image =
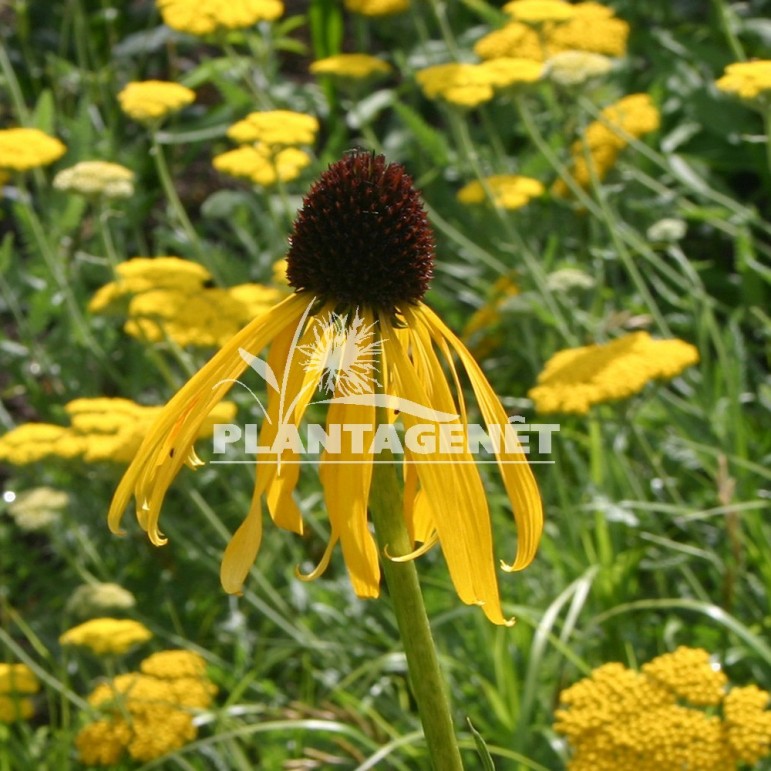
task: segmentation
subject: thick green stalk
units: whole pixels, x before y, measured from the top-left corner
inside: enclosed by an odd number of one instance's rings
[[[414,562],[395,562],[386,555],[408,554],[413,549],[402,514],[402,489],[393,463],[380,461],[374,465],[370,503],[370,510],[382,557],[381,561],[405,652],[412,689],[417,705],[433,765],[436,771],[462,771],[463,767],[452,720],[449,702],[426,612]]]

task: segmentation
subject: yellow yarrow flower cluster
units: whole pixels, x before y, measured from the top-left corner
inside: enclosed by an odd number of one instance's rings
[[[459,190],[457,194],[458,201],[466,205],[484,204],[488,199],[488,189],[494,205],[511,210],[515,210],[523,207],[529,203],[532,199],[543,195],[545,189],[541,182],[533,178],[519,175],[494,175],[484,179],[484,184],[479,180],[472,181]]]
[[[130,117],[141,122],[150,122],[159,120],[182,109],[192,103],[195,99],[195,92],[188,88],[177,83],[154,80],[138,82],[131,82],[119,92],[118,99],[122,110]]]
[[[563,21],[573,17],[575,13],[575,7],[564,0],[513,0],[502,7],[504,11],[518,21],[535,24],[552,21]]]
[[[372,17],[376,17],[392,15],[404,12],[408,10],[410,5],[410,0],[344,0],[344,6],[346,10],[363,15]]]
[[[149,640],[152,636],[152,632],[139,622],[129,619],[118,619],[106,617],[92,619],[70,629],[61,635],[59,639],[60,644],[87,648],[97,655],[119,655],[125,653],[133,647]]]
[[[34,713],[34,705],[29,695],[39,691],[40,685],[36,675],[27,665],[23,664],[0,663],[0,723],[9,723],[30,718]]]
[[[231,176],[246,179],[257,185],[268,187],[280,182],[288,182],[297,178],[303,169],[311,163],[311,156],[296,145],[312,145],[319,127],[317,119],[313,116],[287,111],[254,112],[228,129],[228,136],[243,145],[236,149],[225,152],[214,157],[213,164],[216,169]]]
[[[225,3],[220,0],[156,0],[156,4],[160,11],[165,24],[174,29],[194,35],[202,36],[221,30],[244,29],[262,21],[275,21],[283,14],[284,6],[280,0],[229,0]]]
[[[733,755],[739,760],[754,767],[761,759],[771,754],[771,713],[768,708],[771,695],[753,684],[749,686],[733,688],[724,698],[723,705],[724,723]]]
[[[576,141],[571,148],[572,165],[571,173],[577,183],[584,188],[590,188],[593,179],[602,180],[615,164],[619,153],[629,144],[629,136],[638,139],[644,135],[658,129],[660,124],[660,114],[647,94],[640,93],[627,96],[602,110],[599,119],[588,126],[583,138]],[[570,191],[564,180],[560,179],[553,185],[553,194],[560,196],[568,196]]]
[[[61,141],[37,129],[31,128],[11,128],[0,130],[0,176],[5,172],[21,172],[49,165],[63,156],[67,149]]]
[[[272,110],[251,113],[230,127],[227,132],[227,136],[240,144],[259,142],[271,147],[280,146],[312,145],[319,130],[319,122],[314,116],[287,110]]]
[[[520,7],[522,13],[503,27],[489,33],[478,40],[473,51],[481,58],[487,60],[505,57],[520,57],[543,61],[561,52],[569,50],[591,52],[619,58],[626,54],[629,26],[626,22],[615,17],[612,9],[595,2],[585,2],[572,5],[565,3],[549,4],[552,14],[563,14],[564,18],[560,20],[543,20],[537,28],[522,19],[526,14],[536,18],[537,8],[541,9],[541,15],[547,15],[547,5],[522,0],[509,4],[506,9]]]
[[[417,72],[416,77],[418,83],[426,96],[431,99],[441,99],[456,105],[470,108],[491,100],[495,95],[496,90],[522,84],[530,84],[540,79],[544,68],[541,63],[527,59],[517,58],[503,58],[476,64],[455,62],[431,66]]]
[[[677,697],[687,699],[692,705],[707,706],[717,706],[723,698],[728,680],[722,670],[712,667],[708,651],[681,647],[674,652],[661,655],[642,667],[643,675],[675,693]]]
[[[147,430],[157,416],[160,408],[143,406],[126,399],[98,397],[77,399],[68,403],[64,409],[72,421],[69,427],[43,423],[22,424],[0,437],[0,460],[15,465],[25,465],[52,457],[60,457],[68,460],[81,459],[87,462],[110,461],[120,463],[128,463],[140,446]],[[236,411],[236,404],[224,402],[215,409],[201,428],[198,437],[210,436],[215,423],[233,421]],[[187,459],[188,465],[197,466],[197,457]]]
[[[723,77],[716,81],[716,87],[723,92],[731,94],[749,102],[757,102],[761,106],[767,106],[771,97],[771,60],[755,60],[757,61],[740,62],[731,64],[726,67]]]
[[[197,731],[193,718],[195,711],[209,709],[218,688],[207,678],[204,659],[195,653],[181,650],[171,650],[154,654],[140,663],[140,671],[116,676],[106,683],[98,685],[88,698],[88,703],[104,716],[82,727],[76,738],[76,744],[81,762],[91,765],[116,765],[127,755],[133,760],[146,762],[163,756],[195,739]]]
[[[171,256],[152,258],[134,258],[117,266],[118,279],[102,287],[91,299],[88,309],[93,313],[125,313],[128,317],[123,329],[130,335],[146,342],[172,341],[181,346],[190,345],[204,347],[222,345],[246,323],[269,309],[286,293],[286,289],[248,283],[226,288],[208,286],[213,277],[199,264]]]
[[[213,157],[213,165],[219,171],[234,177],[245,179],[260,187],[270,187],[279,182],[289,182],[299,177],[301,171],[310,164],[311,158],[305,151],[294,147],[288,147],[275,152],[267,145],[246,145]]]
[[[755,764],[771,750],[771,714],[766,710],[770,695],[754,687],[727,689],[728,681],[722,672],[711,665],[707,651],[682,647],[675,651],[656,658],[637,672],[617,663],[606,664],[594,670],[591,675],[562,692],[554,726],[569,742],[573,753],[566,767],[571,771],[615,771],[621,767],[629,771],[652,771],[687,768],[705,771],[733,771],[739,761]],[[698,708],[705,706],[722,708],[722,716]]]
[[[536,410],[540,413],[560,412],[586,414],[592,405],[626,398],[641,391],[647,383],[655,379],[671,379],[699,361],[698,350],[692,345],[679,339],[653,340],[647,332],[641,331],[625,335],[609,343],[597,344],[559,351],[548,360],[535,385],[527,395],[534,401]]]
[[[364,54],[351,53],[349,54],[339,54],[314,61],[309,66],[309,71],[315,75],[329,75],[337,77],[358,80],[369,78],[375,75],[388,75],[393,69],[389,63],[375,56]]]
[[[89,197],[97,197],[101,196],[112,199],[131,197],[134,192],[134,173],[129,169],[119,164],[101,161],[82,161],[57,173],[53,181],[53,186],[57,189],[68,192],[74,192]]]

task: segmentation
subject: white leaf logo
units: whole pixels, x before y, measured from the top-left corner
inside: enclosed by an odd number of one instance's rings
[[[253,355],[244,349],[239,347],[239,354],[243,360],[275,390],[278,391],[280,390],[276,376],[269,364],[265,360]]]

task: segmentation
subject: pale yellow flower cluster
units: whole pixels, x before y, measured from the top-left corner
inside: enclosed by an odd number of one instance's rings
[[[20,492],[8,507],[8,512],[18,526],[23,530],[31,532],[44,529],[51,525],[59,519],[61,511],[67,507],[69,502],[69,495],[65,492],[48,487],[42,486]]]
[[[134,595],[129,591],[118,584],[110,582],[97,582],[79,585],[69,597],[66,606],[67,611],[77,617],[84,618],[103,616],[112,612],[129,610],[135,606],[136,602]]]
[[[30,718],[34,713],[34,705],[30,696],[39,690],[40,685],[36,675],[27,665],[23,664],[0,663],[0,723],[9,723]]]
[[[560,52],[572,50],[590,52],[616,57],[625,56],[630,25],[620,19],[616,18],[613,9],[595,2],[581,2],[572,4],[558,0],[516,0],[504,7],[513,20],[500,29],[492,31],[478,40],[473,50],[482,59],[494,59],[504,57],[521,57],[543,61]]]
[[[61,141],[37,129],[31,128],[9,128],[0,130],[0,172],[21,172],[49,165],[63,156],[67,149]]]
[[[484,184],[479,180],[475,180],[467,184],[458,191],[457,196],[458,201],[467,205],[484,204],[488,199],[488,190],[494,205],[505,209],[514,210],[524,207],[533,199],[543,195],[545,191],[543,184],[534,178],[517,175],[494,175],[484,179]]]
[[[193,720],[195,712],[209,708],[218,689],[206,675],[204,660],[197,654],[181,650],[171,650],[153,654],[140,664],[140,671],[116,676],[106,683],[98,685],[88,698],[89,704],[104,716],[79,730],[75,743],[81,760],[84,764],[109,766],[117,764],[126,756],[136,761],[147,762],[161,757],[195,739],[198,732]]]
[[[70,629],[60,636],[59,641],[61,645],[87,648],[97,655],[121,655],[137,645],[147,641],[152,638],[152,632],[139,622],[129,619],[118,619],[106,617],[92,619]]]
[[[53,181],[53,186],[62,191],[78,193],[87,197],[97,197],[102,196],[109,199],[128,198],[134,194],[134,173],[129,169],[119,164],[102,161],[82,161],[57,173]]]
[[[405,12],[409,9],[410,4],[410,0],[344,0],[344,6],[346,10],[366,16],[373,17],[379,17],[392,15]]]
[[[653,104],[648,94],[639,93],[627,96],[602,110],[599,118],[588,126],[583,137],[572,144],[571,151],[571,173],[577,184],[584,188],[589,188],[594,178],[600,182],[614,166],[619,154],[629,143],[629,137],[637,139],[659,128],[660,115],[658,110]],[[560,179],[555,182],[552,192],[556,195],[566,197],[571,193],[564,180]]]
[[[118,97],[121,108],[126,115],[140,122],[154,122],[182,109],[192,103],[195,99],[195,92],[188,88],[179,84],[165,81],[151,80],[129,83],[119,92]]]
[[[417,72],[416,79],[424,93],[429,99],[441,99],[458,106],[472,108],[493,99],[497,90],[522,85],[531,84],[539,80],[543,72],[543,65],[539,62],[522,58],[501,58],[475,64],[454,62],[431,66]]]
[[[329,75],[344,79],[361,80],[377,75],[388,75],[392,70],[391,65],[382,59],[371,55],[365,54],[349,53],[351,54],[339,54],[314,61],[309,66],[309,71],[315,75]]]
[[[771,751],[771,714],[767,709],[769,694],[753,686],[728,690],[726,677],[711,665],[707,651],[683,647],[651,661],[639,673],[616,663],[606,664],[594,670],[591,675],[562,692],[560,709],[555,712],[555,730],[567,738],[573,752],[566,768],[570,771],[657,771],[661,769],[699,769],[703,771],[733,771],[739,761],[754,764]],[[722,707],[722,718],[711,710],[699,709],[705,707]]]
[[[249,321],[266,311],[286,294],[286,289],[250,283],[224,288],[210,286],[212,278],[208,271],[200,264],[170,256],[150,258],[136,257],[117,266],[118,279],[100,288],[88,303],[91,313],[126,313],[127,319],[123,328],[128,334],[146,342],[174,341],[178,346],[221,346]]]
[[[744,62],[732,63],[726,67],[724,75],[716,81],[716,87],[723,92],[731,94],[749,102],[757,102],[767,106],[771,97],[771,60],[756,60]]]
[[[569,88],[574,88],[590,80],[604,76],[612,69],[612,60],[601,54],[585,51],[568,50],[557,53],[552,56],[546,61],[545,76],[562,87]]]
[[[278,0],[210,0],[156,0],[156,4],[166,25],[176,30],[198,36],[207,35],[218,31],[248,28],[262,21],[274,21],[282,15],[284,10],[283,2]]]
[[[671,379],[699,361],[698,350],[692,345],[679,339],[653,340],[647,332],[640,331],[625,335],[609,343],[592,345],[559,351],[547,361],[534,387],[528,393],[539,413],[563,412],[567,413],[586,414],[592,405],[626,398],[641,391],[648,382],[657,379]]]
[[[298,146],[313,144],[319,128],[318,120],[313,116],[284,110],[251,113],[244,119],[232,125],[226,134],[242,146],[213,157],[213,164],[216,169],[231,176],[247,179],[256,185],[267,187],[296,179],[304,168],[311,163],[311,156]]]
[[[146,407],[125,399],[98,397],[77,399],[66,404],[64,408],[71,421],[70,426],[41,423],[22,424],[0,437],[0,460],[15,465],[27,465],[53,456],[69,460],[81,459],[87,462],[109,461],[119,463],[128,463],[140,448],[146,432],[158,414],[160,407]],[[215,423],[233,421],[236,411],[236,404],[225,402],[217,406],[202,426],[198,437],[210,436]],[[190,464],[195,465],[195,459],[189,459]]]

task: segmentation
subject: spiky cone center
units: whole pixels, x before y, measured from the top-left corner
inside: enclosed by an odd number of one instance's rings
[[[351,306],[393,311],[405,303],[416,303],[422,299],[433,275],[434,239],[420,196],[403,165],[387,162],[383,156],[354,151],[329,167],[310,190],[294,223],[287,260],[287,279],[296,290],[311,292],[321,299]]]

